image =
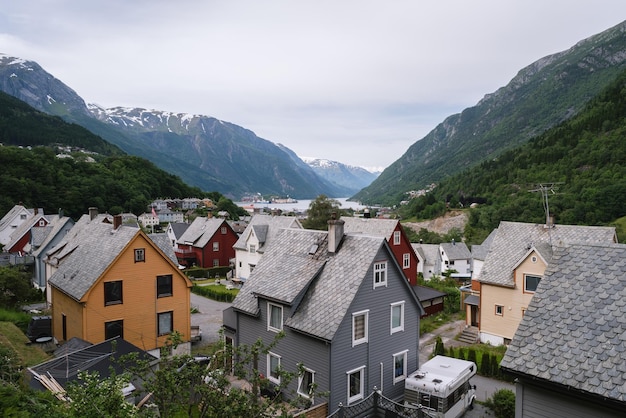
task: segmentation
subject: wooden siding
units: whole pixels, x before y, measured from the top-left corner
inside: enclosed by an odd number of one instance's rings
[[[418,369],[419,355],[418,349],[419,339],[419,312],[417,304],[412,300],[412,290],[404,283],[405,279],[390,260],[390,254],[382,248],[375,261],[388,260],[387,267],[388,286],[373,288],[373,266],[370,266],[367,276],[363,281],[348,313],[344,318],[332,343],[331,364],[331,379],[332,383],[329,407],[331,411],[335,410],[340,402],[346,405],[348,401],[346,372],[366,365],[365,373],[364,392],[365,397],[371,393],[374,387],[381,389],[381,380],[380,365],[383,365],[382,389],[384,395],[392,399],[401,396],[404,390],[404,380],[393,384],[393,354],[407,350],[407,375]],[[352,347],[352,313],[368,310],[368,342]],[[404,331],[391,334],[391,303],[405,301],[404,316]]]
[[[317,392],[327,392],[329,388],[329,372],[328,368],[330,352],[330,346],[326,342],[293,331],[286,327],[284,329],[285,335],[271,351],[275,354],[281,356],[281,365],[285,371],[296,372],[298,363],[302,363],[307,368],[315,371],[314,380],[317,385]],[[277,333],[267,330],[267,304],[265,300],[259,299],[261,313],[258,318],[239,313],[238,333],[238,343],[250,346],[260,338],[267,345],[274,341]],[[259,357],[258,370],[266,376],[267,364],[267,356],[263,354]],[[288,397],[297,391],[298,379],[296,378],[291,382],[286,391],[285,396]],[[328,399],[317,396],[314,400],[314,406],[323,403]],[[283,321],[289,314],[289,307],[283,306]]]
[[[400,242],[398,245],[394,245],[394,232],[388,239],[388,243],[394,255],[394,256],[407,279],[411,285],[417,285],[417,277],[419,260],[413,248],[400,223],[399,222],[394,231],[399,231],[401,234]],[[410,256],[410,266],[403,270],[403,256],[408,253]]]
[[[188,342],[190,335],[190,293],[189,282],[181,272],[163,256],[143,234],[138,234],[92,287],[80,303],[64,295],[57,289],[53,290],[54,332],[57,339],[61,340],[61,312],[67,312],[67,324],[68,338],[78,336],[92,343],[99,343],[105,339],[105,322],[123,320],[123,335],[125,340],[144,350],[150,350],[163,346],[168,335],[157,336],[157,313],[173,311],[173,329],[183,334],[183,340]],[[122,293],[123,303],[114,305],[104,306],[104,282],[122,280]],[[172,275],[172,296],[156,298],[156,280],[157,275]],[[145,248],[145,262],[134,262],[134,252],[136,248]],[[77,324],[81,324],[82,332],[75,329]],[[80,315],[82,319],[76,319],[74,315]]]
[[[618,411],[607,409],[601,404],[597,403],[593,403],[588,400],[583,399],[575,392],[568,396],[558,392],[548,390],[530,385],[516,384],[516,418],[584,418],[593,417],[597,418],[604,417],[624,417],[624,411]]]
[[[52,317],[52,333],[59,342],[63,342],[62,321],[63,313],[66,317],[66,324],[67,340],[76,337],[86,340],[82,304],[61,292],[56,287],[51,287]]]

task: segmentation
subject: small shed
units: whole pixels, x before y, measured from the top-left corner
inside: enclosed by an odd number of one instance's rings
[[[419,300],[425,312],[421,317],[422,318],[435,314],[444,310],[444,302],[446,293],[437,290],[433,288],[417,285],[412,287]]]

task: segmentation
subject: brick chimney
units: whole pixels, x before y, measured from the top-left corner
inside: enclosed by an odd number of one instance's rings
[[[121,226],[122,222],[122,216],[121,214],[119,215],[115,215],[113,218],[113,229],[116,230]]]
[[[336,253],[341,242],[344,234],[344,226],[345,222],[342,220],[336,220],[337,214],[333,213],[330,220],[328,222],[328,253]]]

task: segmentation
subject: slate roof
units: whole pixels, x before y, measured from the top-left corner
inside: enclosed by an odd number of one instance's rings
[[[411,243],[412,246],[416,253],[420,252],[424,258],[425,264],[434,265],[438,266],[440,262],[439,249],[439,245],[435,244],[423,244]]]
[[[442,292],[432,288],[424,286],[417,285],[412,287],[417,297],[420,302],[426,301],[446,296],[446,292]]]
[[[11,222],[17,215],[23,211],[25,211],[31,215],[34,212],[30,209],[28,209],[21,205],[16,205],[8,211],[0,220],[0,230],[1,230],[9,226]]]
[[[472,245],[471,250],[471,255],[473,260],[479,260],[484,261],[487,254],[492,244],[497,231],[497,228],[492,231],[484,241],[479,245]]]
[[[614,227],[566,225],[555,225],[549,228],[542,224],[538,224],[502,221],[499,225],[479,276],[477,280],[483,283],[512,287],[514,286],[513,268],[519,263],[521,259],[533,246],[538,249],[545,248],[540,246],[545,245],[551,246],[578,243],[597,244],[605,244],[617,241]]]
[[[204,248],[211,239],[223,224],[226,224],[226,220],[217,218],[197,217],[194,221],[187,229],[178,240],[179,244],[190,245],[199,248]]]
[[[328,232],[292,228],[282,230],[276,238],[281,244],[271,246],[256,267],[232,304],[234,308],[252,315],[259,315],[257,295],[292,306],[292,315],[285,322],[285,326],[330,341],[335,334],[376,255],[382,246],[387,246],[385,238],[348,234],[344,236],[338,251],[334,253],[328,253]],[[394,259],[390,251],[390,260]]]
[[[10,249],[17,244],[20,239],[24,237],[31,229],[38,228],[43,228],[36,226],[40,220],[44,220],[49,224],[49,217],[44,216],[43,211],[35,215],[32,215],[26,220],[22,223],[11,233],[9,241],[5,246],[5,249]],[[21,250],[21,248],[18,249]]]
[[[449,260],[467,260],[471,259],[471,254],[466,244],[462,242],[459,243],[455,242],[453,243],[441,243],[440,246],[447,256]]]
[[[626,406],[626,244],[590,245],[576,244],[556,247],[551,260],[508,349],[501,363],[501,367],[537,379],[621,402]]]
[[[69,232],[67,238],[48,253],[51,260],[58,257],[59,260],[66,259],[60,263],[58,269],[49,279],[49,283],[78,301],[82,298],[120,253],[140,231],[139,229],[123,225],[114,230],[110,224],[94,221],[83,223],[79,222]]]
[[[344,233],[361,233],[374,236],[379,236],[384,237],[388,240],[392,238],[393,234],[400,221],[392,219],[367,218],[359,217],[352,217],[342,216],[340,219],[344,221]]]
[[[246,228],[237,241],[233,246],[234,249],[247,250],[247,242],[253,229],[261,245],[256,251],[263,253],[279,231],[284,228],[302,228],[302,226],[297,218],[292,216],[275,216],[263,214],[255,214],[250,220]]]
[[[190,224],[186,223],[174,222],[169,223],[169,224],[176,239],[176,240],[180,240],[185,231],[189,228]]]
[[[166,233],[155,233],[153,234],[148,234],[148,236],[159,248],[170,260],[174,265],[178,266],[178,260],[175,254],[173,246],[172,246],[169,238]]]

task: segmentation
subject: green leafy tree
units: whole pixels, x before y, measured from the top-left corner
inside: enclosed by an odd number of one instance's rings
[[[30,301],[40,300],[42,296],[41,292],[33,288],[30,281],[30,275],[26,272],[17,267],[0,267],[0,307],[12,309],[16,308],[20,305]]]
[[[331,218],[333,213],[340,214],[340,209],[341,203],[334,199],[329,198],[325,195],[321,194],[316,199],[311,202],[307,211],[307,219],[303,222],[303,226],[308,229],[325,230],[329,227],[327,223]]]
[[[133,405],[125,401],[122,390],[129,382],[129,378],[127,374],[119,375],[115,375],[102,380],[97,372],[90,373],[82,372],[79,375],[79,380],[69,384],[67,390],[67,395],[71,400],[68,404],[68,415],[71,417],[91,418],[112,417],[119,417],[121,418],[138,416],[138,409]]]
[[[508,389],[501,389],[494,392],[492,397],[487,399],[485,403],[486,406],[494,411],[494,415],[498,418],[509,418],[515,416],[515,396],[514,392]]]

